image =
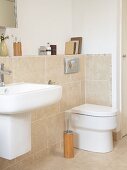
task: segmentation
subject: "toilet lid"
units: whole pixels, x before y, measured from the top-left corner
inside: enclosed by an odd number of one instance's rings
[[[112,107],[104,106],[89,104],[83,104],[85,105],[81,105],[77,107],[72,108],[71,110],[72,112],[86,115],[93,116],[106,117],[113,116],[117,115],[117,109]]]

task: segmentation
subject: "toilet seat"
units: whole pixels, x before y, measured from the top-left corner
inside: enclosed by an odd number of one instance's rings
[[[116,116],[117,114],[117,109],[115,108],[110,107],[106,106],[95,105],[91,104],[83,104],[85,105],[81,105],[77,107],[75,107],[71,109],[72,113],[75,113],[89,116],[102,117],[107,117]]]

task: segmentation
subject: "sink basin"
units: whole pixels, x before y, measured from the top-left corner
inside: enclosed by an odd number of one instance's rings
[[[62,87],[58,85],[37,84],[28,83],[22,83],[18,84],[12,84],[4,87],[0,87],[0,114],[14,114],[23,112],[27,112],[36,108],[45,106],[50,105],[57,102],[61,99],[62,95]]]
[[[50,105],[57,102],[61,99],[62,95],[62,87],[58,85],[35,84],[29,83],[21,83],[19,84],[12,84],[4,87],[0,87],[0,157],[11,160],[28,152],[31,150],[31,113],[30,111],[36,108],[42,107],[45,106]]]

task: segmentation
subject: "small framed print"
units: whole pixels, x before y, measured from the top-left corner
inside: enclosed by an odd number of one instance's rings
[[[82,50],[82,37],[73,37],[72,36],[71,41],[79,41],[78,50],[78,54],[81,54]]]

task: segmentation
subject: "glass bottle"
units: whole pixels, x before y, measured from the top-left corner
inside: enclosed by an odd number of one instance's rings
[[[50,43],[47,43],[46,52],[47,50],[47,55],[51,55],[51,50]]]

